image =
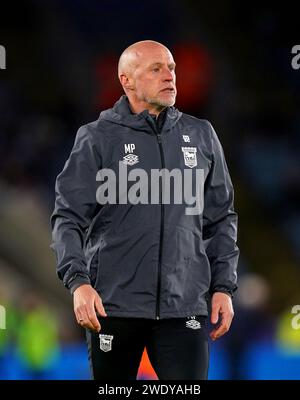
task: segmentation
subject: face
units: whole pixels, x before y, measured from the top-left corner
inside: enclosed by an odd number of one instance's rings
[[[176,80],[175,69],[175,63],[171,53],[166,48],[157,46],[143,51],[138,58],[138,62],[132,73],[132,86],[136,101],[147,104],[157,109],[160,109],[165,107],[174,105],[177,93],[175,84]]]

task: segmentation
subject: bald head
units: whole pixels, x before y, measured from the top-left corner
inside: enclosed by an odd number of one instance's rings
[[[145,40],[133,44],[124,50],[120,57],[118,65],[118,74],[120,82],[130,102],[132,109],[138,112],[147,109],[154,113],[159,113],[163,108],[174,104],[176,96],[175,77],[175,63],[172,55],[168,48],[158,42],[150,40]]]
[[[133,73],[134,69],[137,68],[141,61],[142,61],[149,56],[149,53],[153,54],[153,52],[159,50],[163,50],[171,54],[167,47],[158,42],[150,40],[143,40],[145,41],[140,41],[133,44],[126,48],[121,55],[119,59],[118,68],[118,76],[120,77],[121,74],[129,74]]]

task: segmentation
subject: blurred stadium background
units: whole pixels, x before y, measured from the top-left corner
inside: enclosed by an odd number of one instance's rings
[[[6,308],[6,329],[0,329],[0,379],[90,379],[83,331],[76,325],[72,310],[72,298],[55,276],[55,259],[49,247],[50,239],[49,216],[53,209],[55,180],[71,148],[79,125],[96,119],[102,109],[110,107],[122,93],[116,75],[116,64],[121,51],[135,41],[146,39],[158,40],[170,47],[177,63],[178,109],[211,121],[222,141],[235,189],[236,208],[239,214],[239,245],[241,252],[239,267],[239,290],[234,299],[235,317],[230,333],[211,345],[210,379],[300,379],[300,329],[292,329],[292,306],[300,303],[300,106],[300,71],[291,68],[291,48],[300,42],[296,13],[292,6],[253,7],[241,2],[223,2],[213,6],[212,2],[155,0],[150,1],[53,0],[49,1],[29,0],[3,4],[0,11],[0,45],[5,46],[7,54],[6,69],[0,71],[0,304]],[[145,352],[139,371],[139,379],[156,379]]]

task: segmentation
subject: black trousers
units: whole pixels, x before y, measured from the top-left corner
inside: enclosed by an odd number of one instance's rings
[[[208,337],[206,323],[207,317],[200,315],[187,318],[176,318],[156,320],[137,318],[99,317],[101,330],[98,334],[87,329],[86,333],[92,378],[98,380],[136,380],[138,370],[143,351],[146,346],[149,359],[157,375],[160,380],[176,380],[185,379],[206,380],[208,375],[209,355]]]

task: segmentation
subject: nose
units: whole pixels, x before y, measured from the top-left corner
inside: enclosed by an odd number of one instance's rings
[[[169,82],[174,80],[174,77],[172,72],[167,68],[165,71],[163,78],[164,81],[168,81]]]

